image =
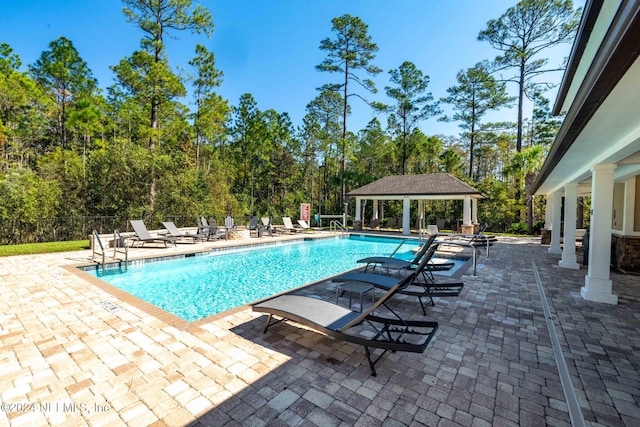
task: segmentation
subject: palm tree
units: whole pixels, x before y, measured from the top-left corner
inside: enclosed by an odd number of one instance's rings
[[[533,205],[534,196],[533,191],[535,182],[545,156],[545,149],[540,145],[535,145],[526,148],[521,151],[516,153],[509,164],[503,169],[503,174],[514,176],[517,182],[524,182],[526,198],[527,198],[527,225],[529,234],[533,234]]]

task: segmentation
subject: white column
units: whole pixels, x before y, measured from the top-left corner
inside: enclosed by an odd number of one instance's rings
[[[403,207],[402,230],[402,234],[405,235],[410,235],[411,232],[410,227],[410,201],[409,197],[404,197],[403,202]]]
[[[546,206],[545,215],[545,223],[544,228],[547,229],[551,229],[552,225],[552,220],[553,208],[554,204],[552,195],[547,195],[546,198],[546,203],[545,208]]]
[[[426,225],[424,221],[424,200],[418,200],[418,234],[420,235],[422,229],[426,228]]]
[[[585,279],[585,286],[581,288],[581,296],[586,300],[613,304],[617,304],[619,298],[612,293],[612,283],[610,279],[611,232],[613,201],[614,171],[616,164],[595,165],[592,172],[592,211],[589,236],[589,259],[588,273]]]
[[[477,208],[478,200],[474,198],[474,199],[471,200],[471,218],[473,226],[478,224],[477,212]]]
[[[463,225],[471,225],[471,199],[469,196],[465,196],[463,206]]]
[[[356,200],[356,206],[355,211],[356,209],[354,221],[361,221],[361,198],[357,197]]]
[[[623,235],[631,235],[634,231],[635,204],[636,184],[636,180],[634,176],[624,182],[625,186],[624,205],[623,230]]]
[[[372,220],[376,220],[379,219],[378,206],[378,200],[373,200],[372,209],[373,209]]]
[[[561,237],[561,227],[562,205],[562,191],[557,191],[552,194],[552,208],[551,243],[548,252],[554,254],[561,254],[562,251],[560,243]]]
[[[564,187],[565,191],[564,214],[564,233],[562,258],[559,262],[560,268],[579,269],[580,265],[577,263],[576,250],[576,223],[577,217],[576,213],[577,207],[577,183],[566,183]]]

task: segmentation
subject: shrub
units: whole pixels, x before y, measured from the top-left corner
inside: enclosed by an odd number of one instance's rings
[[[507,232],[511,234],[523,234],[523,235],[528,233],[528,226],[526,222],[515,222],[517,223],[512,223]]]

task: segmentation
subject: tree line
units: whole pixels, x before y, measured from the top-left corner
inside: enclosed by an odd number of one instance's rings
[[[313,212],[342,213],[348,191],[386,175],[448,172],[472,184],[490,196],[479,208],[480,219],[498,230],[532,228],[536,211],[530,189],[560,121],[552,117],[544,91],[549,88],[537,76],[562,68],[548,65],[544,54],[549,48],[572,40],[580,16],[570,0],[522,0],[480,31],[477,39],[488,42],[497,52],[497,57],[459,71],[446,96],[435,98],[428,90],[429,76],[408,60],[389,72],[389,84],[383,89],[391,102],[388,106],[367,98],[378,90],[370,78],[384,71],[374,64],[378,48],[364,21],[348,14],[332,19],[331,35],[318,44],[327,57],[314,68],[327,75],[328,82],[308,104],[302,123],[293,124],[287,112],[261,110],[251,93],[244,93],[234,106],[216,92],[225,79],[222,71],[216,68],[214,52],[197,43],[187,65],[188,73],[178,73],[170,67],[164,39],[184,30],[208,36],[215,30],[210,11],[187,0],[123,0],[123,14],[144,33],[138,50],[111,66],[115,83],[103,91],[70,40],[62,36],[52,41],[35,62],[24,67],[18,54],[7,43],[0,43],[0,223],[21,227],[54,217],[109,216],[150,219],[165,216],[269,216],[296,215],[300,203],[311,203]],[[380,114],[363,129],[355,130],[347,126],[352,102],[365,102]],[[458,122],[462,132],[457,136],[425,135],[419,125],[428,118]],[[487,111],[514,107],[519,109],[517,123],[491,123],[483,121]],[[460,216],[459,207],[451,202],[434,202],[427,207],[427,216]],[[526,97],[534,102],[534,115],[525,118],[522,105]],[[400,215],[401,208],[390,201],[384,211],[390,216]],[[515,98],[508,95],[506,84],[514,81],[519,89]],[[455,114],[443,117],[441,104],[449,104]],[[194,109],[182,103],[190,87]]]

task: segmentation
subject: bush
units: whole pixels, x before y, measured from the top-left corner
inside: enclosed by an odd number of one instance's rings
[[[511,224],[511,225],[507,231],[508,233],[513,234],[522,234],[524,235],[528,233],[528,226],[526,222],[519,222]]]

